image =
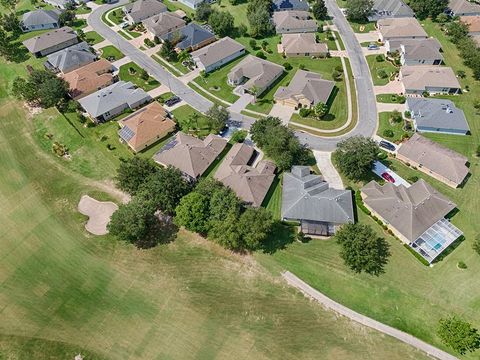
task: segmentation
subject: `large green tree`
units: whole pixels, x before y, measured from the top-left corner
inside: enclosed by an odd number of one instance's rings
[[[166,168],[160,168],[147,178],[139,187],[136,195],[140,198],[154,211],[160,210],[163,213],[169,215],[174,215],[175,209],[182,197],[189,193],[192,187],[190,183],[183,177],[181,172],[177,169],[170,166]]]
[[[437,333],[443,343],[462,355],[468,352],[473,352],[480,348],[480,335],[477,329],[473,327],[470,323],[461,319],[456,316],[452,316],[441,320],[440,318]]]
[[[19,32],[21,24],[19,19],[18,18],[15,13],[11,12],[11,13],[0,15],[0,23],[4,30],[10,32]]]
[[[325,2],[324,0],[315,0],[315,1],[312,7],[312,12],[316,20],[326,20],[328,17],[328,11],[326,7]]]
[[[260,207],[261,208],[248,208],[241,214],[237,225],[239,233],[241,234],[244,248],[250,250],[255,250],[260,248],[270,234],[271,233],[274,221],[270,212],[264,208]]]
[[[209,24],[217,35],[221,37],[228,36],[226,35],[231,35],[234,29],[234,17],[229,12],[223,11],[213,11],[210,15],[208,19]]]
[[[206,22],[209,18],[213,11],[212,7],[210,3],[206,1],[200,3],[197,8],[195,14],[195,20],[202,22]]]
[[[440,14],[444,12],[448,6],[449,0],[413,0],[415,1],[410,1],[409,5],[415,13],[416,16],[420,19],[424,19],[430,17],[434,19]]]
[[[135,195],[141,186],[146,180],[159,171],[158,167],[151,159],[147,159],[136,156],[122,163],[121,163],[117,171],[117,174],[115,178],[117,184],[120,189],[131,195]]]
[[[199,193],[194,191],[183,197],[180,202],[175,211],[176,215],[175,218],[175,222],[178,226],[182,226],[189,230],[203,234],[207,234],[209,227],[209,202],[207,197]]]
[[[349,20],[356,21],[366,21],[368,16],[371,14],[373,7],[373,0],[347,0],[347,8],[346,13]]]
[[[274,29],[273,24],[271,20],[272,6],[272,0],[249,0],[247,8],[247,18],[249,22],[250,26],[250,33],[252,37],[265,37],[272,33]]]
[[[205,114],[208,120],[209,126],[211,130],[215,133],[219,133],[226,126],[230,116],[229,111],[225,107],[214,104]]]
[[[372,168],[373,163],[377,158],[380,150],[377,144],[372,139],[361,136],[355,136],[342,141],[337,144],[337,148],[333,154],[333,161],[344,175],[350,179],[355,180],[360,180],[364,178],[368,175]]]
[[[384,267],[387,263],[390,255],[389,245],[385,239],[380,237],[374,232],[370,226],[361,224],[345,224],[337,232],[335,236],[336,240],[341,246],[340,254],[346,265],[351,269],[357,273],[365,272],[372,275],[381,275],[384,271]]]

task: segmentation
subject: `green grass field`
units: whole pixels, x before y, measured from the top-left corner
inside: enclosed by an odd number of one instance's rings
[[[373,83],[376,86],[381,86],[389,83],[391,74],[395,72],[398,69],[388,61],[385,60],[380,62],[376,60],[377,55],[366,55],[367,62],[369,66],[372,77]],[[384,78],[379,76],[379,71],[384,70],[388,77]]]
[[[115,8],[115,9],[107,13],[107,17],[106,15],[107,20],[108,20],[114,24],[118,25],[122,23],[124,15],[122,10],[120,6],[119,8]]]
[[[93,45],[97,44],[105,40],[104,39],[104,38],[96,32],[95,31],[85,32],[85,39],[88,44]]]
[[[171,111],[181,130],[187,133],[193,133],[199,136],[207,136],[210,132],[207,126],[207,118],[202,114],[194,109],[189,105],[183,105]],[[189,119],[193,119],[192,116],[193,114],[197,114],[197,122],[189,122]]]
[[[377,102],[386,103],[403,103],[405,102],[405,98],[395,94],[377,94],[376,97]]]
[[[101,53],[101,57],[106,59],[111,58],[115,61],[120,59],[124,57],[125,56],[122,52],[112,45],[109,45],[100,49]]]
[[[406,131],[403,129],[404,125],[404,122],[395,123],[390,121],[391,116],[392,112],[380,112],[379,115],[379,125],[377,131],[377,135],[395,143],[400,143],[405,133],[411,135],[414,133],[411,131]],[[387,137],[384,133],[387,129],[393,131],[393,137]]]
[[[138,87],[148,92],[149,91],[161,85],[156,79],[151,76],[146,81],[140,78],[140,72],[141,68],[133,62],[130,62],[119,67],[119,78],[124,81],[130,81]],[[135,73],[130,73],[129,69],[134,69]]]

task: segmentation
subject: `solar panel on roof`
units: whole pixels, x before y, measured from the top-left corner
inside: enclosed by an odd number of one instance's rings
[[[129,127],[125,126],[120,130],[119,135],[123,140],[128,142],[131,138],[132,139],[135,134]]]

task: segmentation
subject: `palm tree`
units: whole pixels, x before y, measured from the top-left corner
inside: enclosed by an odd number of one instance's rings
[[[254,102],[256,102],[256,98],[258,94],[258,88],[256,86],[252,86],[248,91],[250,94],[254,96]]]
[[[186,50],[182,50],[178,55],[178,59],[180,62],[189,61],[191,57],[191,55]]]

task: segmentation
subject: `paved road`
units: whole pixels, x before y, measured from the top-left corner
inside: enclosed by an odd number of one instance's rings
[[[115,3],[101,6],[93,10],[87,20],[89,26],[91,26],[94,30],[111,43],[138,65],[146,70],[157,80],[161,83],[169,87],[172,92],[182,98],[184,101],[197,110],[204,113],[212,106],[212,102],[202,96],[183,83],[146,54],[131,44],[119,34],[113,30],[102,21],[102,15],[111,9],[126,4],[130,0],[121,0]],[[247,127],[256,120],[255,119],[236,113],[231,113],[231,120],[238,121],[244,123]]]
[[[347,317],[352,320],[393,337],[418,349],[426,353],[431,356],[441,360],[458,360],[458,358],[431,345],[409,334],[379,322],[356,312],[334,301],[310,286],[292,273],[287,271],[281,274],[288,284],[298,289],[306,296],[314,299],[327,308]]]

